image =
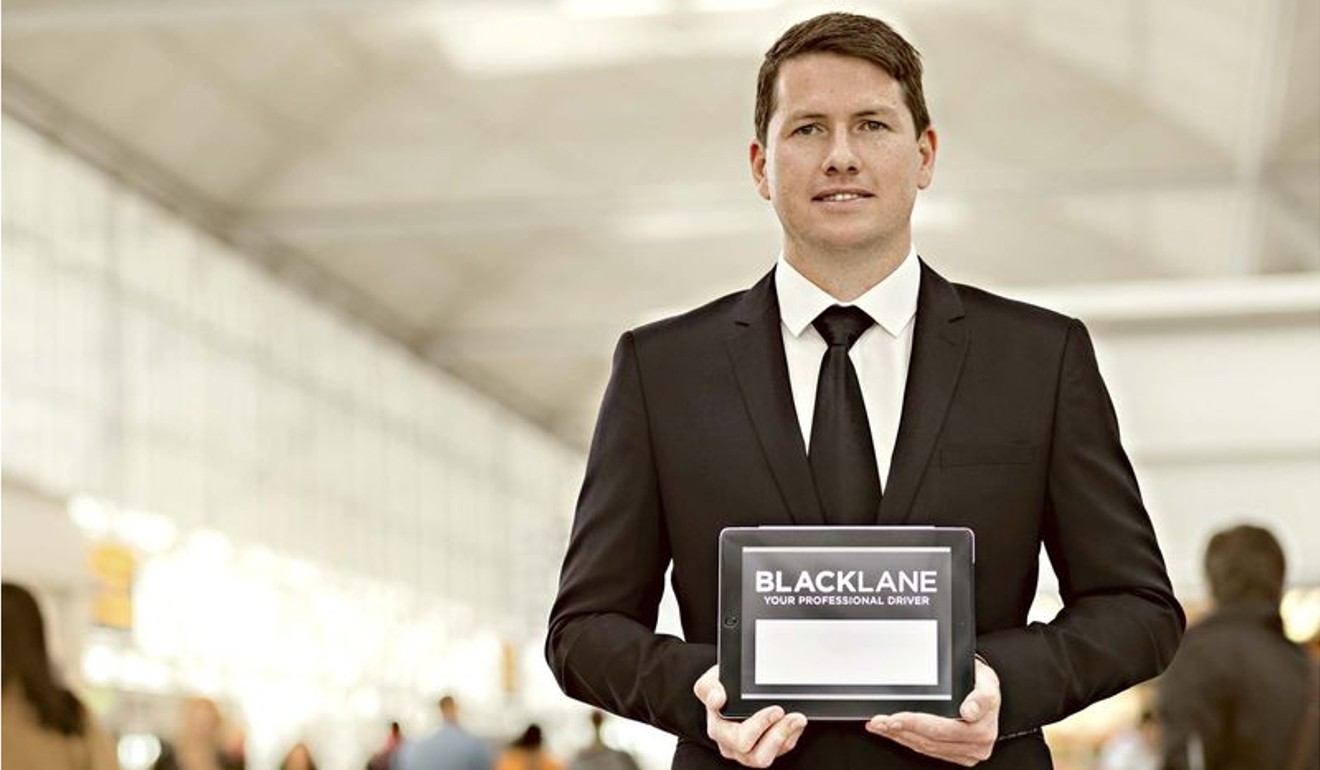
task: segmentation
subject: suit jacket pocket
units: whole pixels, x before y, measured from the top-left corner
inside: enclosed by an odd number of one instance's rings
[[[1006,465],[1025,464],[1033,462],[1039,454],[1039,446],[1035,444],[1018,443],[1004,444],[990,444],[950,443],[940,449],[940,459],[942,467],[950,467],[984,465]]]

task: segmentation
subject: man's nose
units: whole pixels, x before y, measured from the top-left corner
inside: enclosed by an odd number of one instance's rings
[[[825,170],[827,174],[835,174],[842,173],[853,174],[859,170],[857,156],[852,145],[851,138],[846,130],[834,133],[829,146],[829,151],[825,161]]]

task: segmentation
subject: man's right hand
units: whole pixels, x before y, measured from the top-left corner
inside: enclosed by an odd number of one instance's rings
[[[772,706],[762,709],[746,720],[739,722],[724,719],[719,712],[727,700],[727,694],[719,680],[718,666],[713,666],[698,679],[694,686],[694,692],[707,710],[707,734],[718,746],[723,757],[737,762],[747,767],[760,768],[769,767],[776,759],[794,748],[807,724],[807,718],[799,713],[786,714],[780,706]]]

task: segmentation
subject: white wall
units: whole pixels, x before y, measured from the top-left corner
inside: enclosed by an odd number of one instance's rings
[[[1320,276],[1299,274],[1247,276],[1140,284],[1079,286],[1004,292],[1077,317],[1087,323],[1118,415],[1122,435],[1160,539],[1176,590],[1185,601],[1198,602],[1207,596],[1201,572],[1202,551],[1213,531],[1246,521],[1270,527],[1281,540],[1289,560],[1289,585],[1320,586],[1320,410]]]
[[[1290,584],[1320,585],[1320,399],[1320,309],[1313,313],[1261,318],[1218,318],[1164,327],[1132,329],[1097,327],[1097,353],[1112,391],[1126,443],[1132,456],[1177,589],[1188,598],[1202,598],[1201,552],[1211,532],[1245,520],[1271,527],[1283,544],[1290,563]]]

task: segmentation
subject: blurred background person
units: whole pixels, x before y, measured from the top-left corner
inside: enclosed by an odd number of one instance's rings
[[[247,764],[246,741],[246,733],[242,726],[232,720],[222,720],[220,731],[220,749],[221,765],[228,770],[246,770]]]
[[[1113,734],[1101,747],[1095,765],[1096,770],[1158,770],[1161,762],[1161,734],[1153,711],[1147,708],[1142,710],[1136,724],[1126,725]]]
[[[57,681],[51,666],[42,617],[34,595],[15,583],[3,582],[0,616],[0,681],[3,690],[0,765],[10,770],[119,770],[113,740],[76,695]]]
[[[1214,604],[1212,612],[1188,631],[1178,655],[1160,682],[1159,711],[1164,739],[1164,767],[1168,770],[1313,770],[1320,767],[1316,706],[1320,690],[1315,663],[1302,647],[1287,640],[1279,611],[1285,577],[1285,556],[1272,532],[1259,526],[1241,525],[1216,532],[1209,541],[1204,556],[1204,570]]]
[[[633,757],[624,751],[607,746],[603,738],[602,731],[605,715],[601,710],[593,709],[589,715],[592,728],[592,742],[576,755],[569,766],[569,770],[639,770],[639,766]]]
[[[401,727],[397,721],[390,721],[388,734],[383,745],[368,761],[366,770],[389,770],[392,758],[403,742]]]
[[[532,723],[527,726],[521,735],[512,741],[502,753],[494,770],[562,770],[563,764],[549,754],[544,747],[544,738],[542,730],[538,724]]]
[[[393,770],[489,770],[492,766],[492,757],[489,749],[483,742],[466,731],[459,723],[458,704],[452,696],[446,694],[438,702],[442,723],[435,731],[421,739],[405,742],[395,754],[392,763]]]
[[[216,703],[208,698],[194,697],[183,702],[178,730],[174,738],[167,742],[163,742],[161,754],[153,766],[154,770],[243,770],[245,764],[242,754],[235,755],[232,748],[226,746],[224,721]]]
[[[310,750],[306,743],[299,741],[292,746],[280,763],[279,770],[318,770]]]

